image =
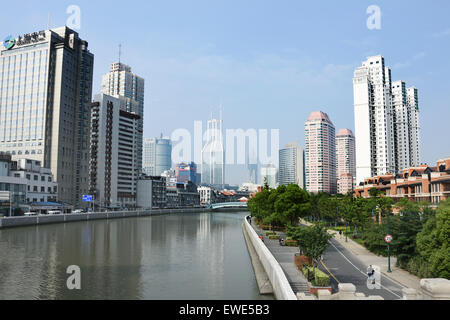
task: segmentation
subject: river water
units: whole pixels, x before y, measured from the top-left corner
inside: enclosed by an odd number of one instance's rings
[[[0,299],[95,299],[196,300],[250,300],[273,299],[273,296],[260,296],[242,231],[242,223],[246,213],[195,213],[124,219],[82,222],[0,230]],[[67,285],[67,268],[72,265],[79,266],[81,271],[81,290],[68,290]]]

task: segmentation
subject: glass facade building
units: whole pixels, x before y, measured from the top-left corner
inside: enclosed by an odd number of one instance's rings
[[[0,149],[12,155],[13,160],[24,158],[40,161],[44,167],[51,169],[60,187],[58,197],[61,201],[72,204],[81,203],[82,195],[88,192],[89,139],[90,105],[92,94],[93,55],[88,51],[88,43],[80,39],[76,32],[66,27],[26,34],[10,41],[8,45],[0,49]]]

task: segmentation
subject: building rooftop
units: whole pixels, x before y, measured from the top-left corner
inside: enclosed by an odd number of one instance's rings
[[[338,136],[350,136],[348,135],[354,136],[353,132],[349,129],[340,129],[337,135]]]
[[[331,123],[331,121],[327,114],[321,111],[316,111],[311,113],[308,119],[308,121],[320,120],[327,121]]]

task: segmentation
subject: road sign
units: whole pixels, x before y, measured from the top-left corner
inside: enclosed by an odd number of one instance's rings
[[[83,202],[93,202],[93,196],[91,195],[83,195]]]
[[[385,238],[385,242],[387,243],[391,243],[393,240],[393,236],[391,235],[387,235]]]

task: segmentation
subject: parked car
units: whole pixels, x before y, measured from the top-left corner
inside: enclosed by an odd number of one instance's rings
[[[80,214],[84,213],[84,210],[80,209],[75,209],[77,210],[72,211],[72,214]]]
[[[48,215],[59,215],[63,212],[56,210],[52,211],[48,211]]]
[[[24,213],[24,216],[36,216],[39,214],[36,212],[28,212]]]

